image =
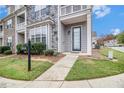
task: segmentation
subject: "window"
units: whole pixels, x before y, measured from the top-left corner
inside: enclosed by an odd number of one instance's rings
[[[81,10],[81,5],[73,5],[73,12],[75,12]]]
[[[8,12],[8,16],[11,12],[10,9],[10,7],[7,8]]]
[[[46,8],[46,5],[35,5],[35,11],[38,11],[43,9]]]
[[[12,37],[8,37],[7,40],[7,46],[13,47],[12,46]]]
[[[44,26],[40,27],[34,28],[30,30],[30,34],[31,42],[33,43],[37,42],[41,42],[45,44],[46,44],[47,37],[46,39],[47,33],[47,26]]]
[[[25,5],[15,5],[15,10],[17,10],[23,7]]]
[[[11,19],[7,21],[7,29],[13,28],[12,27],[12,19]]]
[[[0,25],[0,31],[4,30],[3,29],[2,25]]]
[[[31,35],[31,42],[34,43],[35,43],[35,35]]]
[[[45,45],[46,43],[46,38],[47,28],[48,27],[44,26],[42,28],[42,41]]]
[[[36,42],[40,42],[40,34],[36,34]]]

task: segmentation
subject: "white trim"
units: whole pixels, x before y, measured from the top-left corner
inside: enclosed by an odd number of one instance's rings
[[[75,14],[74,13],[70,15],[70,17],[69,16],[62,16],[62,17],[60,17],[60,20],[63,21],[68,19],[75,18],[75,17],[84,16],[87,15],[87,11],[86,12],[81,13],[77,15],[77,14]],[[74,15],[73,15],[74,14]]]
[[[49,22],[54,23],[52,20],[48,20],[39,22],[29,25],[27,25],[27,27],[31,27],[37,25],[44,24],[45,22],[45,24]]]
[[[60,14],[59,9],[60,11],[60,6],[58,4],[58,44],[57,42],[58,46],[58,52],[62,52],[61,43],[61,38],[60,40],[61,36],[61,32],[60,23],[61,23],[60,18]]]
[[[82,25],[74,25],[76,26],[71,26],[71,52],[82,52],[82,40],[81,43],[81,50],[79,51],[73,51],[72,44],[72,32],[74,27],[81,27],[81,31],[80,35],[82,32]],[[82,39],[82,34],[81,36],[81,41]]]
[[[65,7],[71,6],[71,10],[72,12],[67,14],[61,15],[60,13],[60,17],[67,16],[75,13],[82,12],[88,10],[87,6],[86,9],[83,9],[81,4],[80,7],[81,5],[81,10],[80,10],[73,12],[73,5],[68,5],[61,7],[60,12],[62,8],[67,8]]]
[[[19,13],[15,13],[18,15],[16,16],[19,16],[25,13],[26,11],[25,10]]]
[[[91,36],[92,30],[92,24],[91,20],[92,22],[91,17],[92,17],[91,14],[92,13],[88,14],[87,15],[87,51],[88,55],[91,55],[92,53],[92,34]]]

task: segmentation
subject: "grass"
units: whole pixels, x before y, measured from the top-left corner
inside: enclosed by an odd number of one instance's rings
[[[32,61],[32,71],[28,72],[27,69],[27,61],[26,59],[12,58],[11,57],[9,58],[0,59],[0,76],[13,79],[20,80],[33,80],[43,73],[44,72],[54,64],[47,62],[36,61]]]
[[[112,50],[115,58],[117,58],[118,61],[117,62],[113,62],[105,59],[106,60],[101,60],[89,59],[83,58],[85,59],[78,59],[73,66],[71,70],[65,79],[66,80],[81,80],[90,79],[103,77],[115,75],[121,73],[123,73],[124,71],[124,53],[114,50],[105,48],[106,49],[101,49],[100,53],[105,56],[107,56],[108,50]]]

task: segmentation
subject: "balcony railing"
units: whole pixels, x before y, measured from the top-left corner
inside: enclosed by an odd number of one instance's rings
[[[35,12],[31,15],[32,19],[37,20],[43,20],[49,17],[50,16],[49,13],[50,15],[50,10],[48,6],[47,8],[45,8],[41,10]]]
[[[61,6],[60,9],[60,15],[62,16],[74,13],[85,10],[86,8],[87,10],[87,6],[85,5],[67,5],[65,6]]]
[[[17,24],[17,25],[16,29],[19,30],[25,29],[25,22],[21,23]]]
[[[3,32],[1,30],[0,32],[0,38],[4,37],[3,36]]]

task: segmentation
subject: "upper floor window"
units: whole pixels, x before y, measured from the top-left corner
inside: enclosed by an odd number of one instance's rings
[[[25,5],[15,5],[15,10],[17,10],[23,7]]]
[[[46,5],[35,5],[35,11],[38,11],[43,9],[46,8]]]
[[[8,37],[7,40],[7,46],[13,47],[12,46],[12,37]]]
[[[8,12],[8,16],[11,12],[10,9],[10,7],[7,8]]]
[[[12,27],[12,19],[11,19],[7,21],[7,29],[13,28]]]
[[[0,31],[4,30],[3,29],[3,26],[1,24],[0,26]]]

